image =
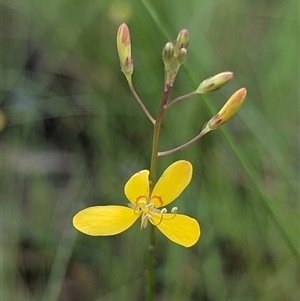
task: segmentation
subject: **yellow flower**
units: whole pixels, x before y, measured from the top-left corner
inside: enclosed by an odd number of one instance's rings
[[[188,161],[180,160],[170,165],[165,171],[156,184],[151,193],[149,185],[149,170],[143,170],[135,174],[129,179],[124,188],[125,194],[130,202],[129,207],[121,206],[95,206],[84,209],[76,214],[73,219],[73,224],[76,229],[86,234],[94,236],[106,236],[118,234],[128,229],[141,216],[141,229],[147,226],[148,221],[155,226],[168,238],[172,241],[185,247],[189,247],[195,244],[198,240],[200,236],[200,226],[196,220],[185,215],[177,214],[177,208],[173,208],[169,214],[165,208],[157,209],[169,204],[178,197],[189,183],[192,176],[192,166]]]

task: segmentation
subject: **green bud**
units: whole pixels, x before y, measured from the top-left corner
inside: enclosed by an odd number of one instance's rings
[[[184,30],[181,30],[174,44],[170,42],[165,45],[163,52],[163,61],[165,65],[165,85],[167,85],[172,86],[173,84],[179,69],[180,65],[184,63],[187,57],[187,53],[188,39],[189,35],[187,29],[182,29]]]
[[[165,45],[165,46],[163,50],[163,61],[166,68],[172,64],[174,60],[174,47],[173,43],[169,42]]]
[[[233,78],[233,73],[228,71],[229,72],[223,72],[211,77],[210,77],[202,82],[198,87],[195,92],[196,93],[201,93],[203,94],[211,92],[219,89],[224,85],[230,80]]]
[[[133,72],[133,61],[131,55],[131,45],[130,34],[128,26],[124,23],[120,25],[120,26],[117,33],[117,48],[120,61],[121,70],[124,74],[129,82],[131,82],[131,76]]]
[[[185,48],[181,48],[178,54],[177,59],[178,64],[181,65],[186,61],[187,57],[187,49]]]
[[[176,58],[178,56],[181,49],[184,48],[186,49],[188,46],[189,39],[189,35],[188,30],[184,29],[182,29],[179,33],[176,40],[175,45],[175,54]]]

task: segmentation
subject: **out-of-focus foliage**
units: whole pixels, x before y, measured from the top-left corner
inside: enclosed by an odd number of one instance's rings
[[[218,111],[230,95],[241,86],[248,89],[247,99],[238,114],[218,131],[210,133],[193,146],[159,160],[160,171],[177,159],[187,159],[193,164],[194,172],[191,184],[176,202],[179,212],[192,215],[200,222],[202,231],[200,240],[194,248],[186,249],[174,245],[157,232],[156,300],[204,300],[295,301],[299,295],[299,267],[294,248],[299,242],[298,146],[299,120],[299,65],[298,12],[296,1],[238,1],[230,0],[196,1],[151,0],[115,1],[34,0],[28,1],[2,0],[1,25],[2,43],[1,118],[1,236],[2,300],[84,301],[144,300],[144,275],[149,229],[140,231],[138,224],[119,236],[102,238],[84,236],[72,227],[71,220],[75,212],[90,205],[113,204],[126,204],[123,188],[126,181],[136,171],[149,168],[152,127],[131,95],[119,66],[116,47],[117,28],[124,21],[130,27],[134,65],[133,79],[137,91],[151,113],[156,114],[163,88],[163,65],[160,52],[167,41],[174,39],[183,27],[189,30],[188,58],[175,81],[172,98],[192,91],[208,76],[229,70],[234,72],[234,79],[220,90],[205,97],[197,96],[174,105],[166,113],[162,131],[161,151],[183,144],[201,131],[202,125]],[[272,206],[278,220],[276,224],[267,207]]]

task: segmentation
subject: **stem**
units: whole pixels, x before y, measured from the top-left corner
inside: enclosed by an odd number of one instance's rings
[[[151,158],[149,183],[150,181],[150,194],[155,184],[157,179],[158,148],[159,142],[159,137],[162,120],[164,113],[166,109],[165,105],[166,105],[170,90],[171,86],[167,85],[164,90],[161,102],[156,121],[154,123],[153,140]],[[154,301],[154,257],[155,239],[155,235],[154,226],[151,224],[149,243],[147,267],[147,271],[146,275],[147,279],[147,301]]]
[[[151,223],[150,228],[150,236],[148,252],[148,260],[147,265],[148,263],[147,278],[147,300],[149,301],[153,301],[154,299],[154,258],[155,238],[155,230],[153,225]]]
[[[168,108],[175,103],[181,100],[185,99],[189,97],[198,94],[194,92],[196,91],[194,91],[189,93],[188,93],[184,95],[178,97],[173,100],[168,104],[166,105],[166,109]]]
[[[155,120],[151,115],[145,106],[142,101],[139,97],[134,88],[133,84],[130,82],[129,81],[129,86],[131,91],[138,103],[141,107],[144,112],[150,121],[151,121],[154,125],[156,121]]]
[[[205,127],[198,135],[186,143],[182,145],[172,149],[166,151],[160,152],[157,153],[158,157],[159,157],[171,154],[184,148],[185,148],[195,142],[202,137],[211,130],[207,127]]]
[[[159,109],[156,121],[154,125],[153,141],[152,148],[151,160],[150,169],[150,186],[153,187],[156,181],[157,166],[158,152],[159,137],[162,120],[164,113],[166,109],[165,105],[166,105],[168,97],[170,90],[171,86],[167,86],[164,91],[162,98],[161,104]]]

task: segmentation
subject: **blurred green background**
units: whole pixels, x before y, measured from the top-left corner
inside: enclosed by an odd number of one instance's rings
[[[234,72],[235,78],[220,90],[203,97],[199,96],[179,102],[166,112],[162,130],[160,151],[180,145],[197,135],[205,122],[214,115],[232,93],[240,87],[247,87],[247,99],[238,114],[218,131],[211,132],[191,147],[159,160],[159,174],[174,160],[187,159],[193,164],[194,172],[191,184],[173,204],[183,213],[193,216],[201,223],[201,239],[194,247],[186,249],[174,244],[157,232],[156,263],[156,301],[213,301],[217,300],[296,301],[299,296],[299,103],[299,9],[297,1],[205,0],[176,1],[172,0],[95,1],[57,0],[2,0],[1,22],[2,48],[1,64],[2,68],[0,127],[4,127],[1,134],[1,300],[48,301],[87,301],[144,300],[144,275],[149,229],[139,231],[139,222],[121,235],[110,237],[88,237],[76,231],[71,222],[73,215],[79,210],[91,205],[128,203],[122,190],[128,178],[135,172],[149,167],[152,133],[152,127],[132,96],[119,66],[116,48],[116,35],[119,24],[126,22],[130,28],[135,68],[133,78],[136,89],[151,113],[155,115],[158,109],[163,85],[162,49],[166,42],[174,40],[181,29],[186,28],[190,34],[188,60],[180,70],[171,94],[171,98],[193,91],[203,79],[228,69]]]

